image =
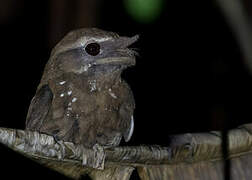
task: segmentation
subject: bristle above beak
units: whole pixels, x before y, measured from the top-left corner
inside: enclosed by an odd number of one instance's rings
[[[120,48],[126,48],[133,44],[134,43],[139,39],[139,35],[136,35],[132,37],[123,37],[125,36],[119,37],[119,38],[116,43],[118,44],[116,45]]]
[[[139,40],[139,35],[134,35],[136,36],[131,37],[126,40],[126,45],[125,43],[126,47],[128,47],[136,42],[137,42],[138,38]]]

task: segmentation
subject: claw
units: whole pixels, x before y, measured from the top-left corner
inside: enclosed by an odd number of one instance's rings
[[[104,169],[105,157],[105,155],[104,148],[98,144],[95,144],[92,149],[89,149],[89,150],[83,147],[82,164],[84,166],[88,166],[97,169]]]
[[[88,157],[84,154],[86,153],[83,153],[82,158],[82,164],[83,166],[87,166],[88,164]],[[84,152],[84,151],[83,150],[83,152]]]
[[[65,155],[65,146],[62,140],[58,141],[55,142],[59,145],[59,151],[57,155],[59,160],[60,160],[64,159]]]
[[[105,155],[104,148],[98,144],[96,144],[93,146],[94,156],[94,168],[100,169],[104,169]]]
[[[64,159],[65,155],[65,146],[62,140],[58,140],[60,139],[56,136],[54,135],[53,134],[54,140],[59,147],[59,150],[57,154],[58,159],[60,160]]]

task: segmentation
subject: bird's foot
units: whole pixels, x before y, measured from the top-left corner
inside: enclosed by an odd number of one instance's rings
[[[94,156],[94,160],[95,160],[94,164],[96,168],[100,169],[104,169],[105,157],[105,152],[103,147],[98,144],[96,144],[93,146]]]
[[[63,160],[65,156],[65,151],[66,153],[65,148],[65,146],[62,140],[60,140],[57,136],[53,136],[55,141],[58,146],[58,150],[59,149],[57,153],[57,156],[59,160]]]
[[[85,149],[83,152],[82,162],[83,166],[88,166],[97,169],[104,169],[105,157],[105,153],[104,149],[101,145],[97,144],[95,144],[92,149],[92,151],[90,148],[90,151]]]

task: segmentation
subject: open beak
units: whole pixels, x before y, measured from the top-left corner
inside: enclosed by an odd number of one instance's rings
[[[132,37],[120,37],[112,43],[116,44],[115,45],[115,50],[114,54],[110,57],[102,58],[104,59],[99,59],[96,63],[97,65],[102,64],[112,64],[117,65],[115,64],[122,65],[126,65],[128,66],[135,65],[135,56],[137,53],[129,48],[128,47],[134,43],[139,39],[139,35],[136,35]]]

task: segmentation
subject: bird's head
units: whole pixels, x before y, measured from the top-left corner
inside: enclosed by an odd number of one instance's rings
[[[131,66],[135,64],[135,57],[136,53],[128,47],[138,40],[138,35],[132,37],[128,37],[120,36],[116,33],[105,31],[95,28],[84,28],[82,29],[76,30],[69,33],[56,45],[51,54],[50,63],[53,69],[57,69],[65,73],[67,72],[71,72],[79,74],[90,74],[88,73],[96,74],[110,72],[123,69],[126,67]]]

